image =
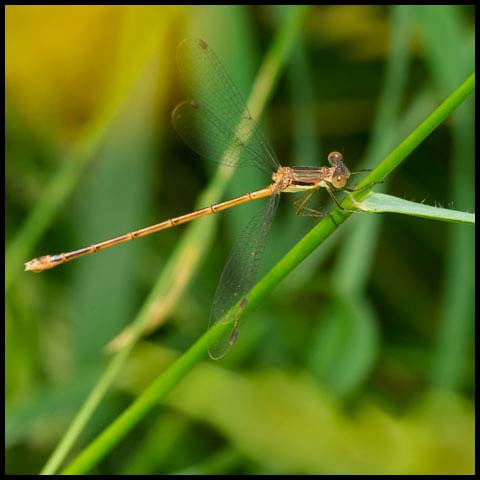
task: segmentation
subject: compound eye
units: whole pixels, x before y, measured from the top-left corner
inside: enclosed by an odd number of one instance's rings
[[[332,177],[332,184],[336,189],[343,188],[345,185],[347,180],[345,175],[336,171],[334,175]]]
[[[333,166],[337,166],[343,162],[343,156],[340,152],[334,151],[328,155],[328,160],[329,164]]]

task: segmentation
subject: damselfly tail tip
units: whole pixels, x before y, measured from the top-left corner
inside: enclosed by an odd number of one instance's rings
[[[26,271],[30,271],[38,273],[39,272],[43,270],[44,268],[43,266],[44,262],[42,261],[43,257],[39,257],[29,261],[24,264],[25,270]]]
[[[64,262],[64,260],[61,255],[47,255],[45,256],[38,257],[29,261],[24,264],[25,271],[31,271],[35,273],[38,273],[44,270],[52,268]]]

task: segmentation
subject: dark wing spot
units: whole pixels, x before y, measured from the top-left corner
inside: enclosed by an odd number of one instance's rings
[[[206,50],[208,48],[208,44],[203,40],[202,39],[198,39],[198,45],[202,48]]]

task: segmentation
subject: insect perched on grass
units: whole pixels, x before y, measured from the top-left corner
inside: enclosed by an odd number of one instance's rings
[[[248,294],[254,283],[255,277],[265,246],[267,236],[282,192],[303,194],[294,202],[297,214],[322,217],[325,213],[306,207],[308,200],[320,188],[325,188],[339,208],[343,210],[334,195],[334,190],[341,189],[351,192],[345,186],[351,174],[360,172],[350,172],[343,162],[342,154],[334,151],[327,156],[330,167],[285,167],[280,165],[273,150],[256,125],[241,96],[214,52],[204,40],[185,40],[178,46],[177,57],[180,72],[194,99],[180,103],[172,112],[172,121],[178,133],[191,148],[203,156],[217,162],[232,166],[252,165],[271,175],[273,182],[264,188],[247,193],[239,197],[213,205],[101,242],[70,252],[38,257],[25,263],[25,270],[39,272],[86,255],[212,214],[248,202],[269,197],[267,204],[252,218],[241,238],[236,243],[226,263],[214,297],[209,327],[221,320],[229,323],[230,327],[221,339],[210,347],[209,353],[212,358],[217,359],[225,355],[237,337],[240,317],[248,302]]]

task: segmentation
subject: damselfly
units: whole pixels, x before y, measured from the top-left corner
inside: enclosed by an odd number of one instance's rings
[[[255,277],[281,192],[304,193],[294,202],[297,214],[322,217],[325,213],[306,207],[308,200],[320,187],[325,188],[339,208],[344,210],[335,197],[334,190],[355,191],[345,187],[351,174],[360,172],[350,172],[343,162],[342,154],[334,151],[327,156],[330,167],[285,167],[280,165],[273,150],[256,125],[240,94],[212,49],[202,40],[185,40],[178,46],[177,59],[180,72],[193,98],[178,105],[172,113],[172,121],[177,132],[194,151],[214,161],[233,166],[252,165],[271,175],[273,182],[264,188],[240,196],[181,216],[76,250],[59,254],[42,256],[25,263],[25,270],[39,272],[83,256],[218,212],[241,204],[268,197],[268,202],[250,221],[244,233],[234,246],[225,266],[216,291],[211,311],[209,327],[220,321],[229,322],[230,326],[223,337],[210,347],[209,354],[214,359],[222,358],[236,340],[241,315],[248,301],[248,294],[254,283]]]

